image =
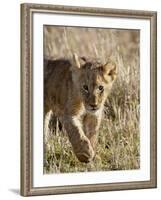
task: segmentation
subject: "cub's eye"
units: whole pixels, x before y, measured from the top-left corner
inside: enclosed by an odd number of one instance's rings
[[[103,91],[104,87],[100,85],[99,87],[98,87],[100,91]]]
[[[83,85],[83,89],[87,92],[88,92],[88,86],[87,85]]]

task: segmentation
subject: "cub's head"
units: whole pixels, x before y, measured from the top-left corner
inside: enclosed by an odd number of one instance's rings
[[[75,53],[73,57],[72,68],[72,75],[74,83],[77,87],[79,91],[86,110],[91,113],[95,112],[101,108],[102,108],[107,97],[111,89],[115,79],[116,79],[116,66],[113,62],[109,61],[105,64],[101,64],[101,63],[95,60],[88,60],[85,58],[79,58]]]

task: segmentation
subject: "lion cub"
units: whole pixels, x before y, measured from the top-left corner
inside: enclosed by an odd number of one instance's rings
[[[44,74],[45,72],[44,85],[44,115],[51,110],[62,122],[73,148],[74,153],[81,162],[90,162],[94,158],[95,154],[98,132],[101,120],[104,103],[112,87],[114,81],[116,77],[116,65],[110,61],[103,65],[99,62],[94,60],[88,60],[85,58],[79,58],[75,53],[73,57],[72,61],[63,59],[45,61],[45,67]]]

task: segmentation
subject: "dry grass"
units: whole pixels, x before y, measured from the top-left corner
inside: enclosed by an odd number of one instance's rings
[[[68,27],[66,28],[60,27],[44,26],[44,56],[49,58],[64,57],[71,57],[71,53],[75,52],[81,56],[98,57],[105,63],[108,57],[110,57],[117,63],[118,69],[118,77],[111,93],[107,100],[105,107],[104,116],[99,132],[99,138],[96,156],[93,162],[87,164],[79,162],[73,153],[71,145],[64,130],[59,131],[57,118],[49,116],[46,120],[45,134],[47,139],[44,142],[44,173],[76,172],[85,171],[121,170],[136,169],[140,167],[139,153],[140,151],[139,121],[140,107],[139,109],[140,101],[139,58],[139,31],[107,29],[77,28]]]

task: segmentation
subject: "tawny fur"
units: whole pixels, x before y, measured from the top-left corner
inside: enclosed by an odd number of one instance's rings
[[[103,109],[105,101],[112,87],[114,81],[116,77],[116,68],[115,64],[110,61],[103,65],[96,60],[91,60],[84,58],[80,58],[75,54],[72,60],[67,59],[45,60],[44,67],[44,112],[45,116],[51,109],[55,116],[60,118],[67,133],[70,141],[72,145],[74,153],[81,162],[89,162],[93,159],[95,154],[98,134],[99,127],[101,122],[102,114]]]

